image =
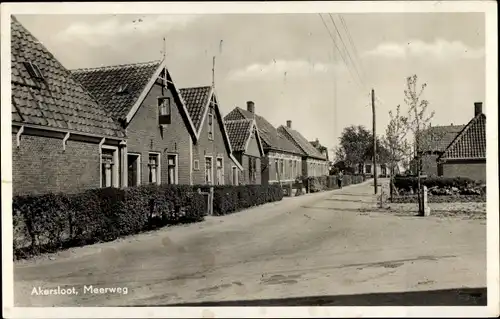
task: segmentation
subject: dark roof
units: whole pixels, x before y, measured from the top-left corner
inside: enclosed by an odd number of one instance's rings
[[[263,117],[252,113],[239,107],[237,107],[230,112],[230,113],[226,115],[225,120],[251,119],[255,118],[260,137],[262,141],[263,148],[276,150],[288,152],[294,154],[301,155],[305,154],[287,138],[281,134],[278,130]]]
[[[443,152],[448,146],[463,129],[466,125],[451,125],[447,126],[437,126],[431,127],[422,132],[421,135],[424,138],[423,147],[428,149],[422,151],[433,152]]]
[[[293,142],[309,157],[326,160],[326,157],[322,154],[301,134],[297,131],[288,127],[284,126],[280,126],[277,130],[284,132],[291,140]]]
[[[195,127],[198,132],[203,120],[203,116],[208,105],[209,100],[211,96],[212,88],[211,86],[204,86],[200,87],[183,88],[179,89],[180,93],[184,100],[186,104],[187,109]]]
[[[252,133],[253,121],[252,119],[241,119],[239,120],[226,120],[224,121],[227,131],[227,132],[233,151],[246,151],[246,144]]]
[[[91,92],[101,105],[103,105],[113,118],[123,120],[132,108],[160,65],[161,61],[150,62],[90,68],[71,70],[74,76],[85,88]],[[120,88],[126,89],[123,93],[119,93]]]
[[[443,159],[486,159],[486,116],[482,113],[474,117],[456,137],[449,145],[440,158]]]
[[[69,130],[111,137],[125,137],[124,132],[119,125],[111,119],[93,97],[73,77],[70,71],[65,68],[39,41],[12,16],[11,27],[11,54],[12,68],[11,72],[13,121],[28,124],[39,125],[59,129]],[[34,80],[22,62],[31,62],[39,68],[43,76],[43,80]]]
[[[310,141],[309,143],[314,147],[321,153],[326,151],[326,158],[327,160],[329,159],[328,152],[328,148],[320,144],[318,139],[314,140],[316,141]]]

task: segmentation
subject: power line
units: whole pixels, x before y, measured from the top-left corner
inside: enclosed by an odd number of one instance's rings
[[[361,72],[363,75],[364,76],[365,74],[360,57],[359,56],[358,52],[351,35],[348,28],[347,24],[344,19],[342,15],[338,14],[339,18],[347,36],[350,44],[353,50],[355,57],[355,58],[360,66]]]
[[[364,88],[366,88],[366,85],[360,75],[355,63],[353,61],[350,53],[341,35],[335,22],[331,13],[329,13],[329,16],[336,31],[339,36],[340,40],[342,44],[345,49],[347,56],[351,62],[352,65],[354,69]]]
[[[352,72],[352,71],[343,54],[333,37],[333,36],[329,28],[324,19],[320,13],[318,13],[330,37],[330,38],[340,54],[343,61],[351,75],[351,76],[358,86],[359,84],[356,80],[356,78]]]

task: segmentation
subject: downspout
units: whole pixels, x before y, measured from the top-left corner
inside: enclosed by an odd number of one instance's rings
[[[16,135],[16,140],[18,149],[20,146],[20,140],[21,136],[24,131],[24,124],[23,127],[22,125]]]
[[[120,143],[121,163],[121,172],[120,176],[122,177],[122,181],[121,186],[123,187],[127,187],[128,185],[128,163],[127,148],[127,144],[125,140],[122,140]]]
[[[66,149],[66,143],[70,136],[70,133],[68,132],[63,139],[63,151],[67,150]]]
[[[102,147],[106,139],[107,138],[102,138],[99,144],[99,173],[100,171],[99,177],[100,183],[100,187],[102,187]]]

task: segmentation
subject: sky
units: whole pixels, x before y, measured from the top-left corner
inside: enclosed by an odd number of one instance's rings
[[[189,15],[17,15],[18,20],[69,69],[142,62],[162,59],[164,46],[169,70],[178,87],[210,85],[212,81],[212,58],[216,55],[215,72],[215,85],[222,113],[227,115],[235,106],[246,107],[246,101],[254,101],[256,112],[276,126],[285,125],[287,120],[309,140],[318,140],[332,150],[337,144],[342,130],[349,125],[363,125],[372,129],[371,89],[375,90],[377,135],[384,134],[389,120],[388,112],[400,105],[405,112],[404,95],[406,77],[416,74],[420,83],[427,83],[423,97],[429,101],[429,112],[434,111],[433,125],[466,124],[473,116],[475,102],[485,100],[485,29],[483,13],[361,13],[331,14],[316,14],[223,14]]]

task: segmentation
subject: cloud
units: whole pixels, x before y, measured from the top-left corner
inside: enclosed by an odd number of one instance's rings
[[[110,40],[130,35],[141,36],[153,33],[167,32],[174,29],[182,29],[198,18],[200,15],[163,15],[161,16],[133,18],[127,21],[123,21],[123,15],[120,20],[117,16],[95,23],[84,23],[78,22],[71,25],[66,29],[60,32],[57,36],[60,41],[83,40],[87,45],[99,46],[110,42]]]
[[[478,59],[484,57],[485,52],[483,48],[473,48],[469,47],[460,41],[448,41],[441,39],[437,39],[432,43],[430,43],[419,40],[413,40],[406,43],[385,42],[380,44],[373,49],[364,53],[364,56],[375,56],[389,58],[401,58],[401,59],[414,57],[419,58],[432,58],[441,60],[472,59]]]
[[[273,60],[266,64],[252,64],[243,68],[235,70],[229,73],[229,78],[233,80],[250,80],[258,78],[270,78],[274,79],[278,77],[289,76],[303,76],[312,73],[326,73],[334,68],[334,64],[313,63],[303,60],[294,60],[290,61],[282,60]]]

